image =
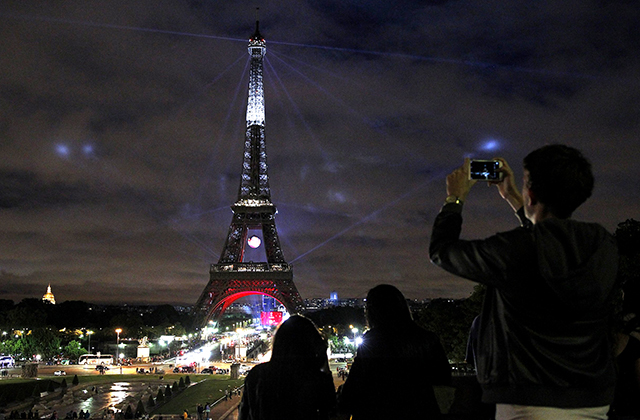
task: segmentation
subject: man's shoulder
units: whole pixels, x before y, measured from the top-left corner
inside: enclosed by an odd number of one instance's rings
[[[534,237],[531,230],[526,227],[520,226],[509,230],[496,233],[479,241],[488,253],[491,254],[492,250],[498,253],[502,256],[514,253],[519,254],[527,253],[532,249],[527,249],[527,245],[533,248],[534,242]]]
[[[580,221],[572,219],[547,219],[535,225],[534,230],[535,242],[547,244],[546,243],[566,244],[574,244],[582,248],[617,248],[614,236],[606,229],[601,225],[597,223]]]

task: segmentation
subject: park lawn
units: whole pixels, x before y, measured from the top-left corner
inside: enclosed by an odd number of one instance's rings
[[[196,408],[198,403],[204,406],[207,402],[212,403],[224,397],[226,389],[234,389],[240,386],[244,383],[244,378],[233,380],[226,375],[216,376],[218,375],[189,375],[192,385],[178,394],[173,396],[161,406],[153,410],[150,414],[181,414],[186,408],[190,414],[196,414]]]

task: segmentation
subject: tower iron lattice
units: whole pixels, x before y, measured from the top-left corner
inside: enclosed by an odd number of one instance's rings
[[[224,247],[218,263],[210,266],[210,279],[199,299],[196,307],[204,321],[218,321],[230,304],[241,297],[257,294],[273,297],[283,305],[290,314],[297,313],[301,310],[302,300],[294,283],[292,268],[285,260],[281,247],[275,223],[276,208],[271,200],[267,167],[267,158],[265,140],[265,106],[263,82],[263,61],[266,50],[266,43],[259,31],[259,22],[256,21],[256,30],[249,42],[250,68],[244,149],[240,184],[237,201],[231,206],[233,216]]]

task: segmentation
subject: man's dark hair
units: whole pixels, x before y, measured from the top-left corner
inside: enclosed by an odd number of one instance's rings
[[[573,212],[577,208],[591,196],[594,184],[594,179],[591,169],[591,164],[582,154],[579,150],[565,145],[553,144],[535,150],[524,158],[524,167],[529,173],[529,182],[527,186],[535,195],[538,200],[545,205],[552,214],[559,218],[569,218]]]
[[[371,328],[384,327],[398,327],[407,322],[411,322],[412,316],[405,297],[400,290],[394,286],[386,284],[382,284],[370,289],[366,297],[365,310],[367,320]]]

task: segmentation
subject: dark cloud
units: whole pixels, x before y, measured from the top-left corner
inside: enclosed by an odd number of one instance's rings
[[[96,203],[99,199],[96,191],[83,184],[67,184],[62,181],[55,181],[43,182],[36,174],[25,171],[17,172],[0,171],[0,208],[22,210],[26,211],[43,208],[66,206],[77,204],[91,205]]]

